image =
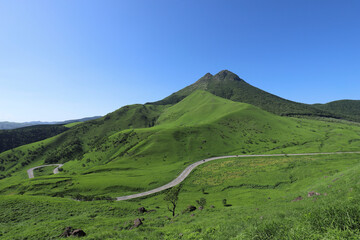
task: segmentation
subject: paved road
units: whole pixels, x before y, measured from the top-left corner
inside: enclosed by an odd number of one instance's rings
[[[207,162],[227,158],[234,158],[239,157],[237,158],[254,157],[265,157],[288,156],[304,156],[323,155],[346,154],[351,154],[360,153],[360,152],[334,152],[332,153],[310,153],[288,154],[275,154],[253,155],[234,155],[214,157],[201,160],[194,163],[188,166],[179,176],[169,183],[160,187],[144,192],[136,194],[118,197],[115,199],[118,201],[127,200],[142,197],[149,195],[168,189],[177,185],[183,181],[191,172],[194,169],[198,166]],[[59,166],[54,169],[54,174],[58,174],[58,168],[63,166],[63,164],[52,164],[48,165],[44,165],[32,168],[27,170],[29,178],[34,178],[33,171],[35,169],[47,166]]]
[[[118,201],[127,200],[141,197],[149,195],[168,189],[177,185],[183,181],[185,180],[185,179],[191,172],[194,169],[198,166],[207,162],[216,160],[221,159],[227,158],[242,157],[240,158],[249,157],[264,157],[285,156],[302,156],[323,155],[345,154],[350,153],[360,153],[360,152],[337,152],[333,153],[312,153],[290,154],[277,154],[255,155],[238,155],[222,156],[209,158],[201,160],[190,165],[175,179],[169,183],[160,187],[144,192],[136,194],[118,197],[115,199]]]
[[[59,168],[63,166],[63,164],[49,164],[47,165],[43,165],[31,168],[27,170],[28,176],[30,178],[34,178],[34,173],[32,172],[36,169],[49,166],[57,166],[53,171],[54,175],[55,174],[59,173]]]

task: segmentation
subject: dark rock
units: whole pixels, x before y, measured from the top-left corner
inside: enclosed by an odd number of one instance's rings
[[[79,237],[83,237],[87,235],[86,234],[82,229],[78,229],[74,230],[71,234],[71,236]]]
[[[293,200],[291,201],[293,202],[300,201],[304,199],[300,196],[299,196]]]
[[[203,206],[198,206],[200,207],[197,209],[202,210],[205,208]]]
[[[133,229],[138,227],[143,224],[141,219],[139,218],[138,218],[134,220],[134,225],[129,229]]]
[[[191,212],[196,210],[196,207],[191,205],[190,205],[187,207],[187,211]]]
[[[213,205],[211,205],[210,208],[215,208],[215,206]]]
[[[141,213],[144,213],[148,211],[144,208],[146,207],[140,207],[139,209],[138,207],[138,211]]]

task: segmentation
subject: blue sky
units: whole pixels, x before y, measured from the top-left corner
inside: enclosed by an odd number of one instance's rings
[[[287,99],[307,103],[322,103],[342,99],[360,99],[360,1],[354,0],[341,1],[323,0],[221,0],[217,1],[205,0],[144,0],[112,1],[68,0],[38,1],[0,0],[0,121],[25,121],[38,120],[47,121],[71,119],[105,114],[127,104],[142,103],[159,100],[194,82],[208,72],[214,74],[224,69],[232,71],[252,85]]]

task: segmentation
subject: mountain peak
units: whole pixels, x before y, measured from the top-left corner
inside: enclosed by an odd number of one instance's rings
[[[210,78],[214,76],[210,73],[206,73],[202,78]]]
[[[214,79],[219,80],[221,81],[226,80],[241,81],[242,79],[238,76],[232,72],[228,70],[223,70],[221,71],[215,75],[214,74]]]

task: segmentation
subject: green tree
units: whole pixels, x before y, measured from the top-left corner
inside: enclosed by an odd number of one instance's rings
[[[168,209],[171,213],[172,211],[172,215],[175,216],[175,212],[178,200],[178,196],[181,189],[181,184],[170,189],[166,194],[164,198],[165,201],[169,202]]]

